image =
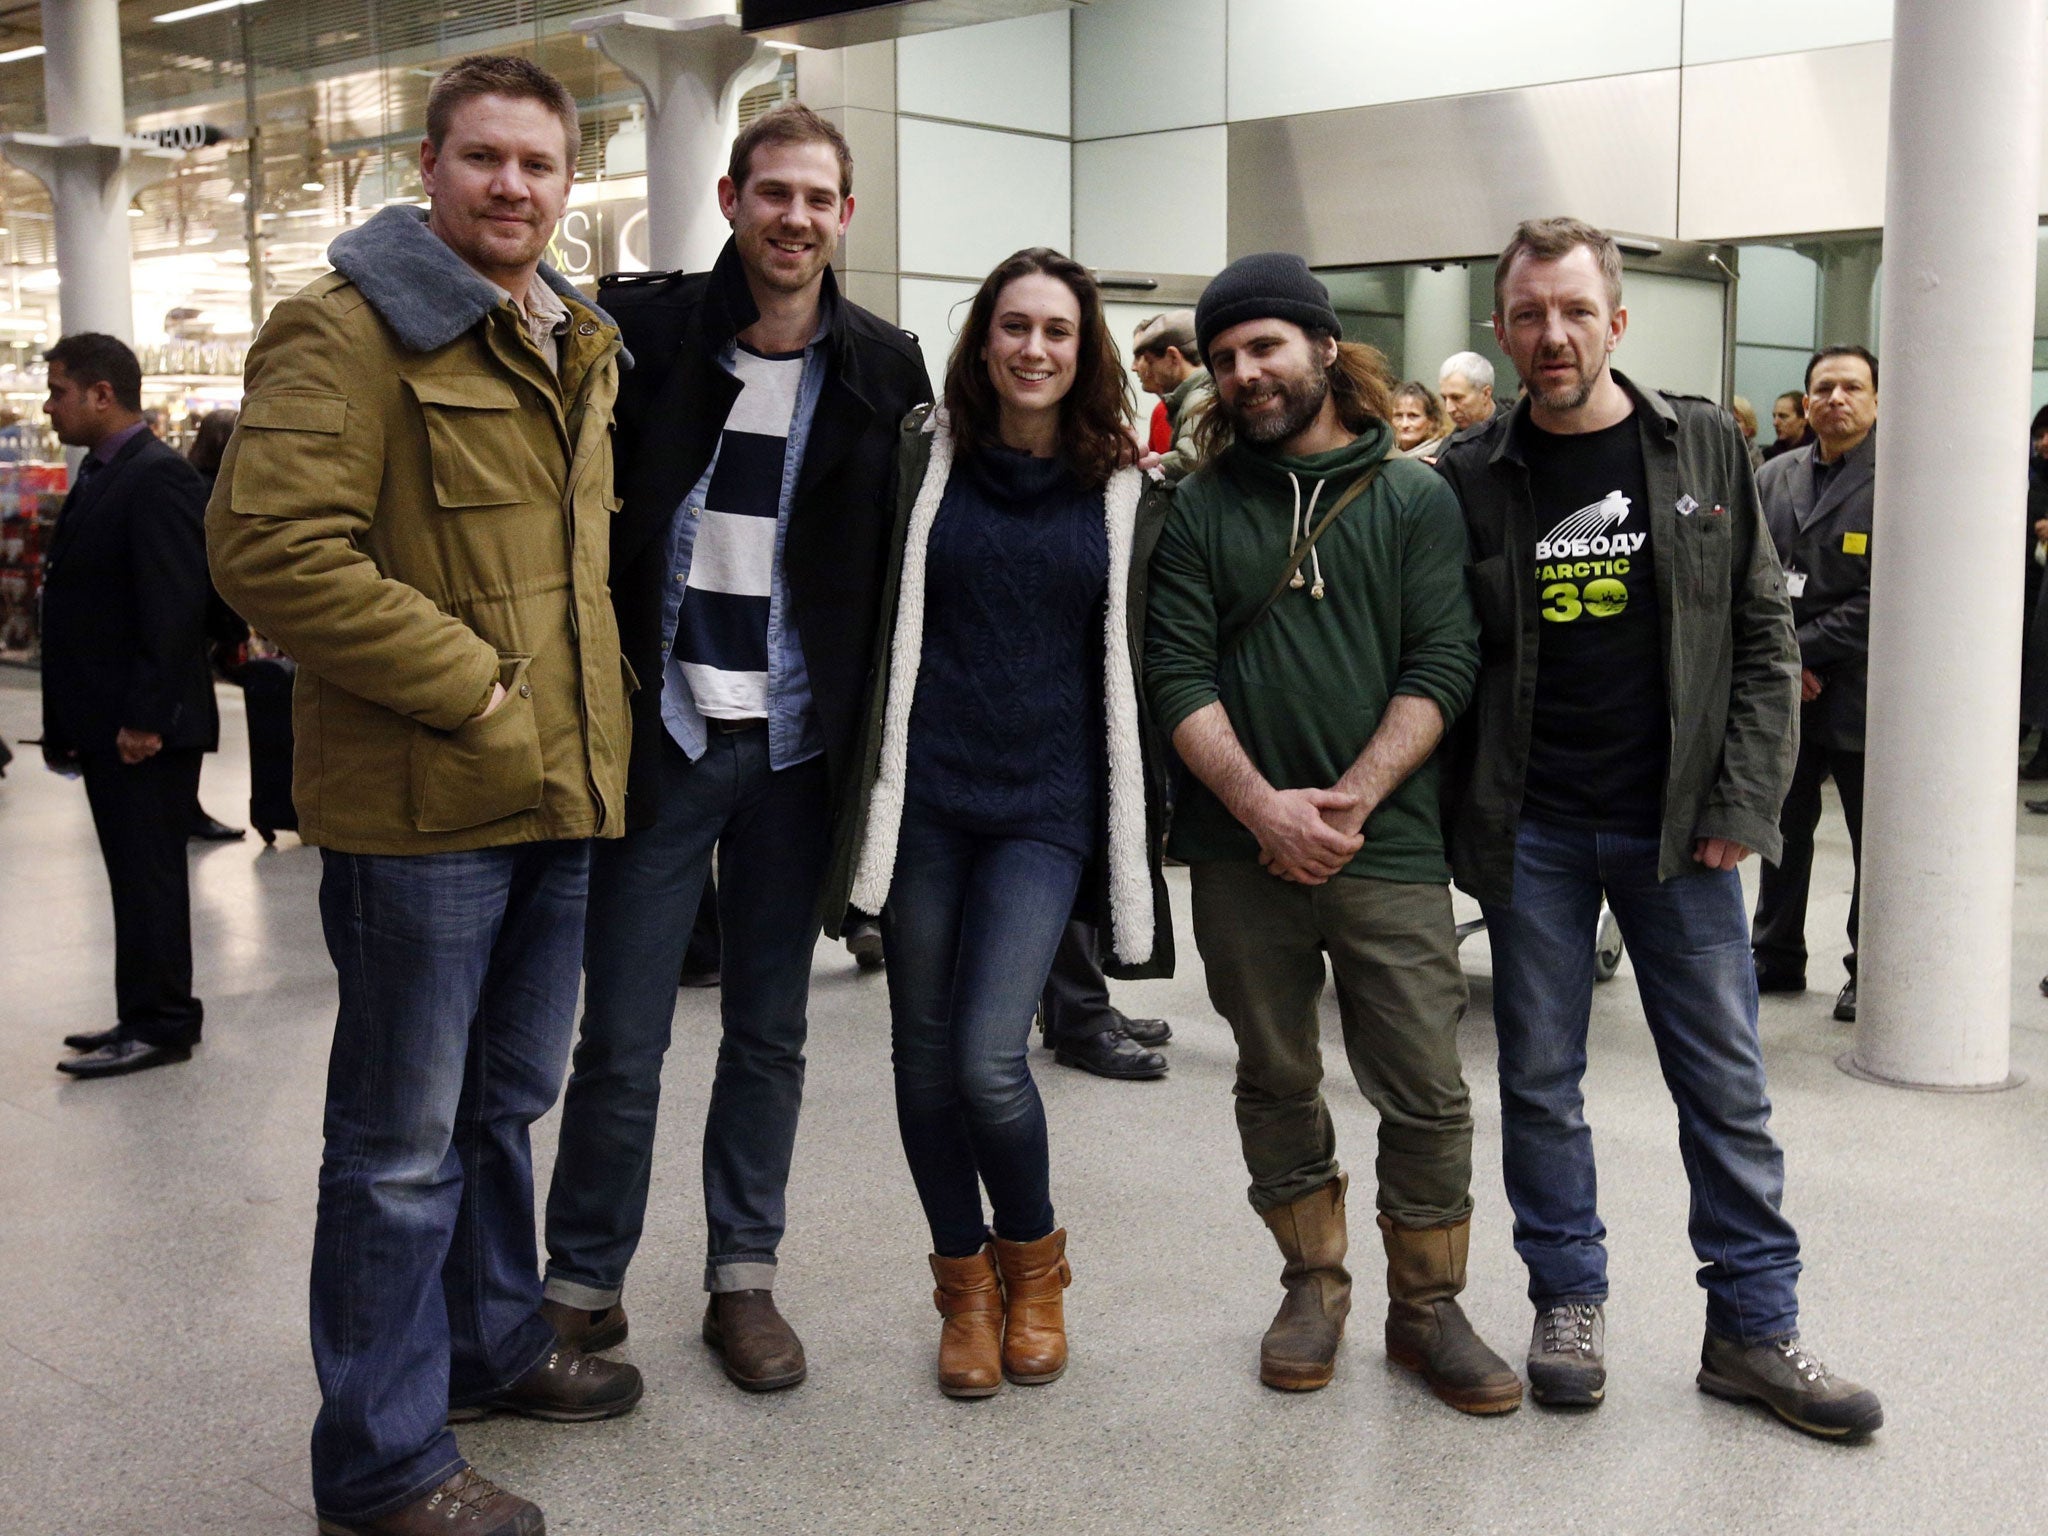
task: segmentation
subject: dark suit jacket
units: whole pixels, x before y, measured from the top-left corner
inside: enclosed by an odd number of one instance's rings
[[[204,487],[200,476],[182,457],[145,430],[124,444],[112,460],[75,488],[60,511],[45,564],[42,604],[42,681],[45,747],[67,753],[112,752],[122,727],[160,734],[166,750],[215,748],[219,721],[206,655],[205,618],[210,589],[203,536]]]
[[[719,364],[722,348],[759,317],[734,246],[729,240],[710,272],[603,279],[600,300],[619,325],[635,366],[623,373],[615,414],[616,487],[624,502],[612,525],[611,586],[623,652],[642,686],[633,699],[633,746],[628,778],[627,826],[646,826],[654,816],[661,737],[662,611],[668,582],[670,522],[710,461],[740,383]],[[835,806],[860,777],[854,760],[870,670],[893,516],[892,481],[899,425],[911,408],[932,398],[920,350],[911,335],[840,297],[828,269],[824,301],[833,308],[829,368],[804,451],[783,554],[791,609],[806,663]]]
[[[1766,462],[1756,477],[1764,514],[1790,586],[1797,584],[1795,572],[1805,575],[1804,589],[1791,599],[1803,666],[1822,678],[1821,697],[1802,708],[1802,739],[1840,750],[1863,751],[1866,713],[1870,587],[1870,555],[1877,434],[1875,430],[1829,473],[1824,491],[1815,491],[1816,443]]]

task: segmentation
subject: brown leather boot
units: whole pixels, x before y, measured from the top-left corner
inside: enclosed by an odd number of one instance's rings
[[[621,1303],[614,1303],[610,1308],[594,1310],[576,1307],[551,1300],[543,1300],[540,1307],[541,1316],[554,1330],[558,1339],[565,1344],[588,1353],[595,1353],[621,1345],[628,1338],[628,1322]]]
[[[763,1392],[791,1387],[803,1381],[808,1371],[803,1347],[797,1335],[776,1308],[772,1292],[764,1288],[711,1294],[701,1331],[704,1342],[720,1355],[727,1378],[745,1390]]]
[[[1021,1385],[1046,1384],[1058,1378],[1067,1367],[1068,1353],[1063,1312],[1063,1291],[1071,1282],[1071,1272],[1064,1256],[1066,1232],[1060,1228],[1044,1238],[1028,1243],[1016,1243],[997,1238],[992,1241],[1005,1295],[1005,1321],[1001,1351],[1003,1373],[1009,1381]]]
[[[1286,1391],[1314,1391],[1330,1383],[1350,1306],[1351,1278],[1344,1264],[1348,1246],[1344,1207],[1349,1175],[1341,1175],[1290,1203],[1261,1213],[1284,1257],[1281,1280],[1286,1296],[1261,1342],[1260,1379],[1267,1386]]]
[[[1508,1413],[1521,1406],[1522,1384],[1516,1372],[1478,1336],[1455,1299],[1465,1286],[1470,1219],[1424,1229],[1395,1226],[1383,1212],[1378,1218],[1388,1258],[1389,1311],[1386,1326],[1386,1353],[1398,1364],[1419,1374],[1438,1397],[1460,1411],[1480,1415]]]
[[[546,1536],[542,1511],[530,1502],[501,1489],[468,1467],[418,1500],[370,1521],[345,1521],[320,1516],[317,1526],[321,1536]]]
[[[997,1393],[1003,1380],[1002,1343],[1004,1300],[991,1249],[986,1245],[978,1253],[962,1259],[930,1255],[930,1264],[937,1283],[933,1300],[943,1318],[938,1371],[941,1392],[952,1398],[981,1398]]]

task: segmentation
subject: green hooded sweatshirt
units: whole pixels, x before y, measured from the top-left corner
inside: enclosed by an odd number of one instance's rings
[[[1301,540],[1358,475],[1388,456],[1392,429],[1376,422],[1350,445],[1307,458],[1287,458],[1236,443],[1179,485],[1152,564],[1144,684],[1157,726],[1169,736],[1186,718],[1220,698],[1247,754],[1275,788],[1332,787],[1365,748],[1392,696],[1405,693],[1434,701],[1448,725],[1469,702],[1478,666],[1478,630],[1464,578],[1467,544],[1460,504],[1440,477],[1419,462],[1395,459],[1319,540],[1302,566],[1303,586],[1288,589],[1227,658],[1217,660],[1224,641],[1252,618]],[[1374,810],[1346,874],[1415,883],[1448,881],[1435,755]],[[1175,808],[1169,851],[1189,862],[1257,857],[1256,840],[1200,782],[1188,776]]]

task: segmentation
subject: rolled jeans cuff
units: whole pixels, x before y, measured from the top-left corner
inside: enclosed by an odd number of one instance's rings
[[[773,1290],[777,1266],[773,1260],[764,1261],[714,1262],[708,1265],[705,1272],[704,1289],[712,1294],[751,1290]]]
[[[594,1312],[606,1310],[618,1303],[622,1293],[619,1287],[598,1287],[548,1274],[543,1284],[543,1299],[571,1307]]]

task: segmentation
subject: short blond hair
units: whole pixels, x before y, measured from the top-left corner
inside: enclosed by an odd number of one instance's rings
[[[1606,232],[1577,218],[1563,216],[1523,221],[1499,256],[1494,277],[1494,305],[1496,313],[1503,312],[1506,283],[1515,261],[1524,257],[1546,261],[1560,260],[1581,245],[1592,250],[1602,276],[1610,309],[1621,308],[1623,266],[1620,248]]]

